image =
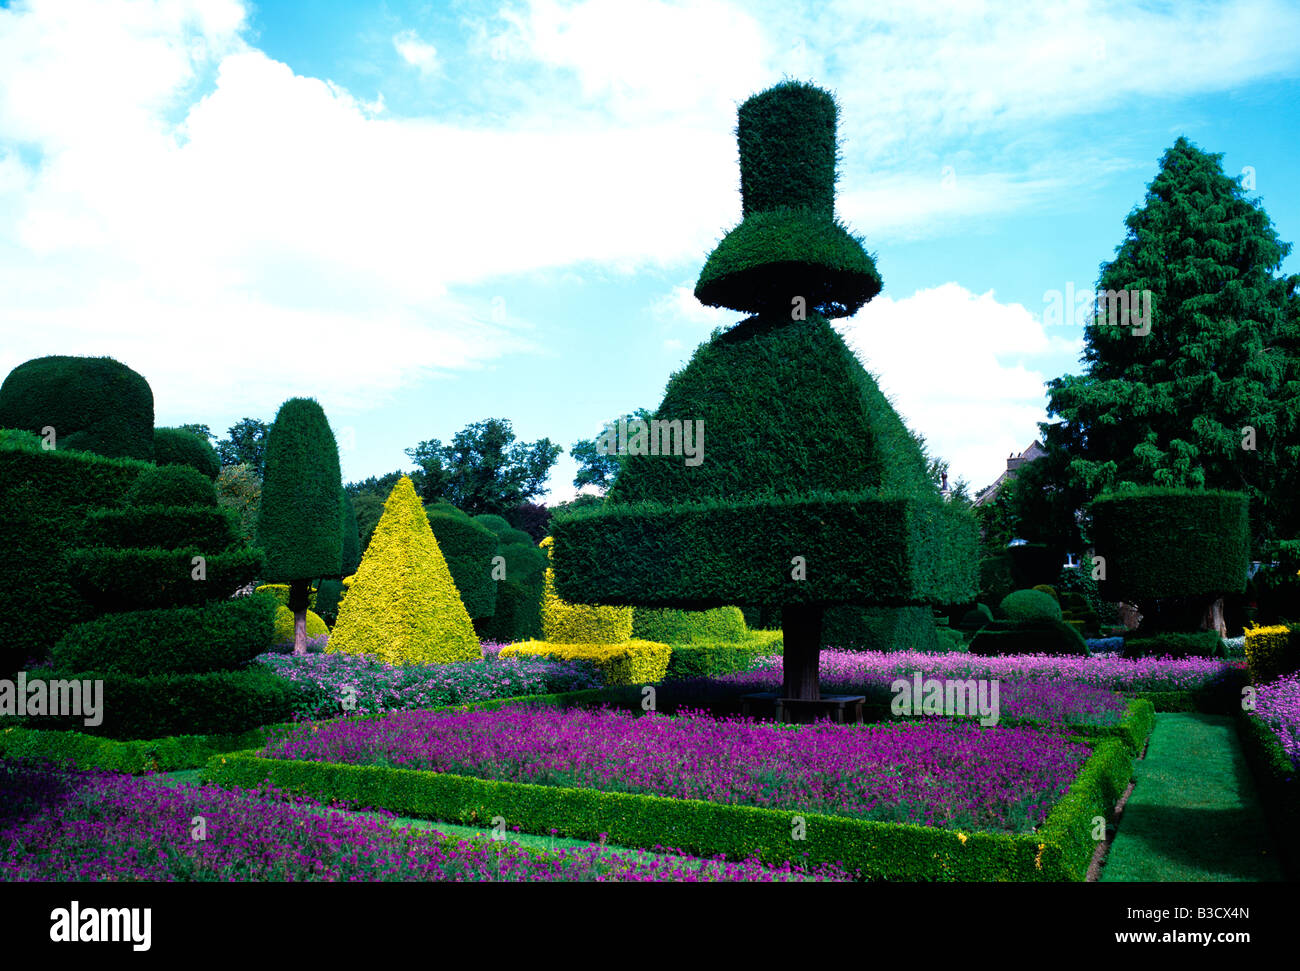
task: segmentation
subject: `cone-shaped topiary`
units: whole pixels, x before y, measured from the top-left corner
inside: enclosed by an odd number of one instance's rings
[[[142,375],[110,357],[49,356],[30,360],[13,369],[0,387],[0,426],[44,434],[44,428],[54,428],[56,449],[92,452],[103,456],[153,460],[154,402],[151,388]]]
[[[786,697],[804,700],[819,698],[818,657],[824,608],[842,604],[901,606],[969,602],[977,592],[977,526],[969,511],[943,501],[928,474],[925,456],[874,381],[826,318],[853,312],[880,290],[879,276],[861,246],[834,223],[835,107],[829,95],[807,85],[786,82],[751,99],[740,109],[739,128],[745,221],[717,247],[695,289],[701,301],[757,314],[728,330],[719,330],[670,381],[638,452],[635,433],[626,438],[628,458],[603,504],[557,513],[551,521],[556,594],[587,604],[704,608],[733,604],[782,608]]]
[[[154,429],[154,462],[160,466],[171,464],[188,466],[196,469],[209,478],[215,481],[220,472],[221,464],[216,451],[208,441],[194,433],[182,428],[165,427]]]
[[[389,664],[440,663],[480,659],[482,652],[473,627],[410,479],[403,476],[393,489],[360,564],[339,607],[338,619],[327,646],[329,652],[372,655]]]
[[[313,399],[295,398],[283,403],[266,440],[264,480],[256,530],[257,545],[266,551],[268,578],[290,584],[290,608],[296,616],[295,653],[306,653],[305,619],[310,582],[317,578],[342,576],[343,506],[340,500],[341,478],[337,444],[321,406]]]

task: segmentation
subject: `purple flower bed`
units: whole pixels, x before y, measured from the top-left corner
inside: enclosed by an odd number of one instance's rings
[[[392,826],[390,813],[373,819],[271,791],[249,791],[193,786],[168,787],[149,778],[73,771],[28,763],[0,762],[0,882],[39,881],[632,881],[735,881],[848,880],[847,874],[833,868],[766,867],[754,860],[733,863],[722,858],[703,860],[677,854],[616,853],[603,847],[531,851],[509,842],[457,840],[431,831]],[[205,820],[206,839],[193,839],[193,818]]]
[[[1274,682],[1257,687],[1255,716],[1270,728],[1296,768],[1300,770],[1300,674],[1292,674]]]
[[[858,652],[829,649],[821,652],[821,683],[824,690],[838,692],[889,682],[899,677],[911,677],[913,671],[922,671],[927,678],[996,679],[1002,682],[1060,680],[1102,689],[1125,692],[1191,690],[1207,687],[1223,677],[1231,667],[1216,659],[1196,657],[1181,659],[1157,658],[1124,659],[1119,657],[1064,657],[1045,655],[979,657],[964,653],[932,654],[916,652]],[[781,657],[764,658],[752,671],[726,676],[720,680],[768,691],[781,680]]]
[[[936,719],[924,722],[848,727],[823,723],[797,728],[737,719],[717,719],[694,712],[673,717],[609,710],[553,709],[516,706],[495,711],[404,712],[379,719],[299,727],[265,747],[266,757],[396,767],[467,775],[494,780],[638,793],[937,826],[1009,832],[1030,832],[1069,786],[1090,750],[1052,733],[1034,728],[986,727]]]
[[[484,644],[484,661],[447,664],[392,666],[369,657],[331,653],[300,655],[264,654],[257,659],[294,684],[308,689],[303,705],[295,715],[300,718],[326,718],[352,714],[367,714],[450,705],[534,694],[569,691],[595,687],[601,683],[595,668],[584,662],[560,662],[544,658],[498,658],[501,645]]]

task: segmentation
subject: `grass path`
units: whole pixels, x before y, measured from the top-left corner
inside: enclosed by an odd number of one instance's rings
[[[1244,758],[1233,721],[1230,717],[1190,713],[1159,713],[1145,759],[1136,763],[1136,783],[1119,823],[1101,878],[1103,882],[1165,881],[1186,882],[1230,882],[1283,880],[1277,855],[1267,831],[1256,788]]]

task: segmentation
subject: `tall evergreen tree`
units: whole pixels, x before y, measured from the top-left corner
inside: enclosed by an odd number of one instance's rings
[[[313,399],[295,398],[283,403],[266,438],[265,471],[257,527],[257,542],[267,553],[267,575],[272,581],[290,584],[289,608],[295,615],[295,653],[306,654],[306,619],[311,581],[318,578],[342,575],[343,522],[342,487],[337,445],[321,406]]]
[[[1224,174],[1220,154],[1206,153],[1181,137],[1165,154],[1143,203],[1126,218],[1128,232],[1113,261],[1102,265],[1093,319],[1085,331],[1084,373],[1050,382],[1048,412],[1063,421],[1043,426],[1048,451],[1064,450],[1070,456],[1062,487],[1091,495],[1118,484],[1205,487],[1246,491],[1250,498],[1252,534],[1257,547],[1274,535],[1294,535],[1298,516],[1292,499],[1300,453],[1300,367],[1295,282],[1276,275],[1292,244],[1280,241],[1258,199],[1247,198],[1245,186]]]

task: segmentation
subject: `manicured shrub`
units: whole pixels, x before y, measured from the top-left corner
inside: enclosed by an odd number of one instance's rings
[[[780,642],[760,640],[744,640],[740,641],[697,641],[689,643],[673,644],[668,666],[664,679],[668,681],[718,677],[724,675],[749,670],[759,658],[780,653]]]
[[[633,609],[625,607],[570,604],[561,599],[556,592],[554,582],[554,570],[548,567],[545,571],[541,615],[543,632],[547,641],[566,644],[589,644],[604,645],[627,642],[633,636]],[[553,538],[547,537],[540,545],[551,557],[554,547]]]
[[[1251,679],[1256,684],[1267,684],[1300,669],[1300,633],[1294,625],[1275,625],[1273,626],[1248,628],[1245,633],[1245,652]]]
[[[214,554],[200,549],[125,549],[91,548],[72,551],[66,555],[70,576],[86,600],[105,613],[175,606],[197,605],[214,599],[225,599],[263,573],[266,560],[260,550],[242,548]],[[199,557],[206,579],[198,579],[195,574],[200,568]]]
[[[506,517],[513,527],[523,531],[530,537],[531,543],[536,546],[548,534],[551,511],[546,505],[538,503],[524,503],[508,512]]]
[[[215,507],[217,503],[216,492],[212,481],[196,469],[180,465],[167,465],[144,471],[135,480],[126,496],[127,505],[138,508],[198,506]]]
[[[824,616],[821,643],[823,648],[837,648],[849,650],[912,651],[931,653],[939,650],[932,610],[927,607],[874,607],[842,606],[827,609]]]
[[[960,631],[950,627],[938,626],[936,630],[936,638],[938,642],[938,649],[941,653],[958,652],[967,652],[966,640]]]
[[[983,558],[979,562],[978,596],[980,601],[986,603],[998,603],[1017,587],[1013,578],[1011,558],[1009,554],[1003,553],[998,555]]]
[[[115,773],[140,774],[201,768],[209,758],[223,753],[239,751],[264,745],[268,739],[267,731],[259,728],[236,734],[200,735],[182,735],[143,741],[119,741],[68,730],[52,730],[15,727],[0,733],[0,755],[12,759],[48,759],[57,763],[70,761],[80,769],[100,769]]]
[[[1056,589],[1052,586],[1048,584],[1039,584],[1030,588],[1036,591],[1041,592],[1050,596],[1059,603],[1062,603],[1062,598]]]
[[[410,479],[403,475],[389,497],[370,544],[340,606],[338,620],[327,647],[331,653],[370,654],[389,664],[444,662],[480,659],[482,652],[473,627]]]
[[[245,669],[187,674],[158,674],[139,677],[103,672],[58,673],[57,677],[104,681],[103,722],[98,726],[85,726],[82,718],[58,718],[44,715],[36,727],[63,728],[118,739],[149,739],[186,734],[230,734],[290,720],[302,691],[260,664]],[[56,676],[40,670],[31,676]]]
[[[493,558],[497,553],[499,540],[497,534],[479,522],[483,517],[472,519],[435,512],[427,513],[429,523],[466,610],[472,618],[490,616],[495,610],[497,581],[493,577]]]
[[[189,673],[242,668],[275,642],[277,605],[270,595],[254,595],[192,608],[168,608],[109,615],[73,627],[53,648],[52,665],[62,671],[97,670],[141,676],[168,673]]]
[[[1219,491],[1161,488],[1144,488],[1104,494],[1091,503],[1092,532],[1096,553],[1105,560],[1105,578],[1100,582],[1101,594],[1108,600],[1136,603],[1163,598],[1213,597],[1245,590],[1250,550],[1247,501],[1245,494]]]
[[[32,659],[43,661],[54,644],[71,625],[92,615],[92,609],[74,584],[66,560],[68,553],[84,544],[88,510],[119,503],[138,474],[153,467],[136,460],[103,458],[88,454],[28,449],[0,443],[0,574],[4,579],[4,596],[0,597],[0,674],[11,674]]]
[[[494,514],[482,514],[472,517],[474,523],[491,531],[495,534],[500,535],[512,528],[508,522],[504,517]]]
[[[1035,589],[1013,591],[999,603],[1000,610],[1007,619],[1018,622],[1058,621],[1062,619],[1062,611],[1056,599],[1048,594]]]
[[[642,608],[634,611],[632,633],[633,639],[655,641],[675,645],[699,641],[720,642],[733,642],[743,640],[748,632],[741,609],[737,607],[724,607],[703,611],[686,611],[667,609]]]
[[[531,547],[535,545],[529,534],[521,530],[513,528],[509,528],[497,535],[502,546],[509,545],[522,545]]]
[[[85,537],[87,545],[94,546],[157,548],[194,548],[221,552],[241,544],[238,518],[232,511],[218,507],[198,505],[177,507],[155,506],[95,509],[87,514]]]
[[[614,685],[658,683],[664,679],[673,649],[667,644],[636,640],[629,640],[614,644],[580,643],[559,643],[547,640],[523,642],[502,648],[501,658],[524,656],[544,656],[565,661],[581,660],[593,663],[601,673],[605,684]]]
[[[313,594],[315,602],[309,609],[314,609],[324,622],[332,627],[337,621],[339,605],[345,591],[341,580],[321,580]]]
[[[1217,657],[1223,654],[1222,643],[1217,633],[1210,631],[1192,633],[1165,632],[1151,636],[1125,638],[1121,654],[1127,658],[1152,657]]]
[[[0,386],[0,426],[40,433],[47,427],[54,428],[57,449],[90,452],[104,456],[153,461],[154,400],[147,380],[127,366],[109,357],[49,356],[30,360],[13,369]]]
[[[274,597],[279,604],[288,608],[290,588],[288,584],[263,584],[255,588],[255,593],[264,593]],[[308,610],[317,610],[318,591],[313,591],[309,594],[308,603]]]
[[[172,464],[189,466],[199,471],[211,480],[215,480],[221,469],[220,459],[211,444],[200,436],[181,428],[156,428],[153,437],[155,463],[160,466]]]
[[[964,630],[977,630],[994,620],[992,611],[983,603],[977,603],[973,609],[967,611],[961,618],[960,625]]]
[[[294,615],[286,606],[280,605],[275,614],[273,644],[281,644],[294,640]],[[323,619],[316,613],[309,609],[306,614],[306,632],[308,638],[316,638],[328,636],[329,630]]]
[[[343,508],[341,563],[341,576],[353,575],[359,565],[361,554],[359,531],[355,509],[351,498],[341,488],[340,495]]]
[[[1083,656],[1088,654],[1086,642],[1077,630],[1065,622],[1058,620],[1020,623],[1009,621],[994,621],[980,630],[969,644],[969,654],[988,656],[999,655],[1044,654],[1063,656]]]

